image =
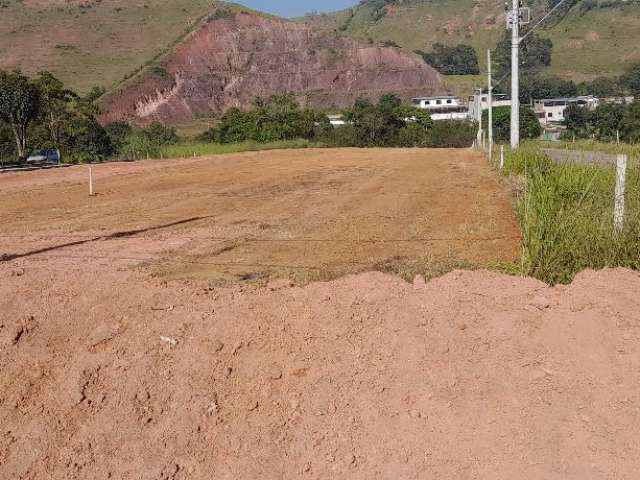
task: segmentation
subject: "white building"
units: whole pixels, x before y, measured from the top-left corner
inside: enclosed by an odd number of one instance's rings
[[[462,103],[459,97],[453,96],[432,96],[430,97],[419,97],[412,99],[412,104],[419,108],[429,110],[431,114],[431,118],[435,121],[440,120],[464,120],[468,119],[468,107]]]
[[[564,113],[568,106],[574,104],[593,111],[600,104],[600,100],[596,97],[592,96],[580,96],[578,97],[571,97],[534,100],[534,111],[539,121],[543,127],[560,124],[564,123],[565,119]]]
[[[334,114],[336,115],[329,115],[327,116],[331,125],[335,127],[337,127],[346,125],[346,121],[344,120],[343,116],[339,114]]]
[[[468,112],[469,118],[478,121],[480,120],[483,111],[488,110],[489,104],[489,97],[488,93],[483,93],[481,94],[473,95],[469,97],[469,114]],[[512,102],[508,99],[506,94],[493,94],[492,99],[492,108],[503,107],[510,107]]]

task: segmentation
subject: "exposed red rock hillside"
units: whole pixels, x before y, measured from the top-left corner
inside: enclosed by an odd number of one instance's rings
[[[149,68],[141,79],[118,90],[107,99],[104,122],[125,119],[142,125],[156,119],[168,123],[177,123],[190,120],[199,114],[223,111],[231,107],[248,107],[255,96],[264,96],[285,91],[297,93],[301,104],[315,106],[345,106],[359,97],[378,98],[381,94],[392,91],[406,98],[416,95],[439,93],[443,91],[442,77],[419,57],[396,49],[374,46],[351,39],[319,32],[299,23],[242,12],[211,19],[177,46],[158,66]]]

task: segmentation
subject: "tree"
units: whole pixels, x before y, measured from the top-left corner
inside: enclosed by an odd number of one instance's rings
[[[28,144],[27,139],[27,128],[30,123],[37,118],[40,112],[40,97],[38,89],[30,80],[19,71],[10,72],[0,71],[0,118],[9,124],[16,142],[18,156],[22,158],[26,157]]]
[[[625,105],[611,104],[600,104],[595,110],[590,110],[586,107],[575,104],[571,104],[564,111],[565,123],[568,133],[577,137],[588,138],[594,136],[598,139],[604,141],[611,141],[616,139],[618,129],[623,132],[626,121],[633,122],[631,117],[627,118],[627,113],[628,109]]]
[[[520,111],[520,132],[521,138],[528,139],[534,139],[539,137],[542,133],[542,128],[535,114],[532,109],[526,106],[521,106]],[[509,107],[499,107],[494,109],[493,118],[495,142],[507,143],[510,138],[510,124],[511,120]],[[486,124],[488,117],[486,110],[483,114],[483,124]]]
[[[121,152],[125,144],[127,139],[132,133],[132,128],[130,124],[124,121],[116,121],[108,124],[104,126],[105,131],[109,137],[114,150],[117,152]]]
[[[445,75],[476,75],[480,73],[477,53],[473,47],[469,45],[461,44],[451,47],[438,43],[434,43],[432,52],[428,52],[416,51],[416,53],[422,56],[426,63],[437,69],[441,73]]]
[[[69,119],[69,109],[73,100],[77,99],[77,95],[70,90],[64,88],[64,84],[49,72],[43,71],[36,80],[35,83],[40,92],[41,114],[48,128],[51,140],[56,147],[60,149],[63,139],[63,131]]]
[[[637,98],[640,98],[640,61],[639,63],[635,63],[628,66],[625,73],[622,77],[621,81],[629,91],[633,95]]]
[[[593,95],[599,97],[620,96],[623,92],[619,81],[617,78],[609,77],[598,77],[588,83],[588,80],[577,85],[578,95]]]
[[[626,110],[627,110],[624,105],[604,103],[598,106],[591,116],[594,124],[596,137],[603,141],[611,141],[616,139],[617,131],[621,129]]]
[[[301,138],[310,139],[327,133],[331,127],[328,118],[319,111],[310,109],[301,110],[294,95],[290,93],[274,94],[267,98],[257,97],[253,103],[253,109],[249,111],[242,111],[236,108],[229,109],[222,117],[217,128],[208,130],[201,138],[205,140],[227,143],[251,140],[259,142],[269,142]]]
[[[354,137],[353,140],[354,145],[359,147],[370,146],[384,146],[387,140],[384,115],[381,110],[365,99],[358,99],[352,108],[346,109],[343,113],[345,120],[352,125]]]
[[[94,117],[76,116],[72,122],[71,128],[72,134],[69,143],[73,151],[70,156],[79,162],[97,161],[101,161],[110,156],[113,152],[113,146],[107,133]]]
[[[581,107],[576,104],[569,104],[564,112],[564,122],[569,132],[579,137],[587,136],[590,129],[592,118],[591,113],[588,109]]]
[[[640,102],[635,102],[627,106],[627,107],[621,122],[621,136],[624,141],[631,143],[640,143]]]
[[[388,94],[382,96],[376,106],[367,100],[360,99],[356,101],[353,107],[344,111],[345,120],[350,124],[348,128],[342,127],[340,128],[351,133],[351,141],[341,136],[341,144],[362,147],[378,146],[382,147],[395,146],[426,146],[428,129],[434,125],[429,112],[412,106],[403,105],[400,98],[395,95]]]
[[[13,134],[9,126],[4,122],[0,120],[0,164],[4,164],[6,159],[10,162],[15,161],[16,153],[16,145],[14,137],[13,139]]]
[[[565,80],[555,76],[531,75],[527,75],[521,79],[520,90],[520,100],[527,102],[531,99],[538,99],[564,97],[571,97],[577,95],[577,88],[574,82],[569,80]]]
[[[549,39],[541,37],[535,33],[531,33],[520,45],[520,64],[522,76],[527,75],[540,73],[544,68],[550,66],[553,48],[553,42]],[[494,59],[496,66],[496,74],[498,78],[506,75],[510,75],[511,67],[511,31],[505,30],[502,39],[498,42],[495,52]]]

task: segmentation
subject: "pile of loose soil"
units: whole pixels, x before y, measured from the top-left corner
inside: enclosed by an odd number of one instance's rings
[[[81,266],[55,272],[32,264],[20,269],[8,263],[0,266],[0,478],[7,479],[353,479],[635,479],[640,468],[640,354],[640,275],[626,270],[581,273],[572,285],[550,288],[536,281],[485,272],[454,272],[426,284],[419,279],[412,285],[382,273],[369,273],[297,288],[282,280],[265,288],[239,286],[212,290],[203,283],[152,279],[142,273],[107,268],[83,273]]]

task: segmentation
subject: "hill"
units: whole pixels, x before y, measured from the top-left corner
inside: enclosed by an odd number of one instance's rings
[[[503,33],[505,26],[504,1],[496,0],[365,0],[356,7],[332,14],[312,15],[299,20],[316,27],[375,42],[393,42],[408,50],[420,49],[428,52],[435,41],[450,45],[465,43],[473,45],[480,54],[481,65],[485,63],[486,49],[494,46]],[[617,1],[583,1],[574,4],[570,9],[556,16],[538,33],[553,40],[554,48],[551,71],[561,76],[578,80],[603,75],[613,75],[621,72],[626,62],[640,59],[640,7],[638,3]],[[535,18],[541,18],[548,6],[540,0],[531,2]]]
[[[109,87],[119,82],[133,71],[163,52],[195,27],[212,9],[212,0],[145,0],[141,3],[128,0],[0,0],[0,68],[7,69],[20,68],[32,74],[45,69],[51,71],[68,85],[81,92],[87,91],[94,85]]]
[[[127,120],[140,125],[157,119],[166,123],[181,123],[232,107],[248,107],[256,96],[266,96],[283,91],[295,93],[303,105],[327,108],[345,106],[361,96],[376,100],[383,94],[391,91],[406,99],[412,96],[447,92],[441,76],[420,57],[394,48],[375,46],[346,37],[318,31],[300,23],[223,7],[216,10],[206,21],[160,59],[147,67],[138,76],[111,92],[106,101],[103,121]]]

